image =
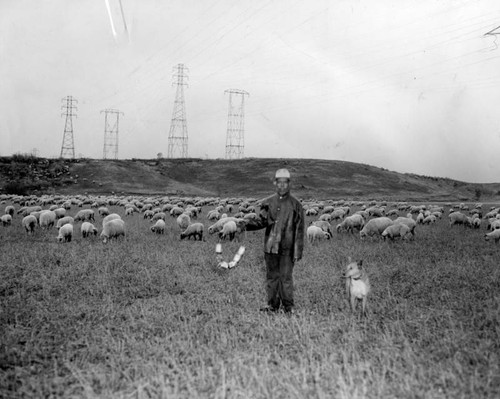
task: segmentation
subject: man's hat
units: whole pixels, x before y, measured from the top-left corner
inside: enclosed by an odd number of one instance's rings
[[[290,178],[290,172],[286,169],[279,169],[278,171],[277,169],[275,176],[275,180],[281,178],[291,179]]]

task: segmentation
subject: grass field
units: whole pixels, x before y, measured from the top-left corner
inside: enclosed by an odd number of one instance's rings
[[[304,256],[295,269],[297,315],[268,315],[258,311],[265,303],[263,245],[263,231],[249,232],[243,243],[247,250],[237,267],[231,270],[217,269],[214,250],[217,237],[207,235],[205,242],[180,241],[175,219],[168,219],[166,235],[155,235],[149,231],[151,223],[137,214],[125,219],[128,233],[125,239],[104,244],[97,238],[82,239],[77,227],[72,243],[57,243],[57,230],[37,230],[34,236],[26,236],[17,214],[11,227],[0,227],[0,396],[7,398],[27,397],[176,398],[459,398],[500,397],[500,245],[484,241],[485,226],[478,230],[450,227],[445,217],[432,226],[418,226],[414,240],[387,242],[376,239],[360,240],[359,235],[335,234],[332,240],[313,246],[306,244]],[[344,291],[343,269],[349,256],[363,260],[372,284],[368,319],[360,319],[350,313]],[[224,243],[224,256],[229,260],[241,243]],[[110,206],[110,210],[124,215],[124,209]],[[200,217],[206,228],[212,223]]]

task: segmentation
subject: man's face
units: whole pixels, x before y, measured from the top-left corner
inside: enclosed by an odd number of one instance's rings
[[[277,180],[276,178],[276,183],[277,193],[281,196],[287,194],[290,190],[290,183],[289,179],[283,178],[278,178]]]

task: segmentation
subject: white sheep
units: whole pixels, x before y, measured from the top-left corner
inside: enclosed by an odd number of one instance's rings
[[[98,210],[99,215],[102,217],[104,217],[110,214],[109,209],[106,207],[99,207]]]
[[[157,234],[164,234],[166,225],[165,221],[159,218],[153,226],[151,226],[151,231]]]
[[[500,239],[500,229],[495,229],[489,233],[485,234],[485,240],[488,241],[492,239],[493,239],[495,243],[498,243]]]
[[[39,217],[39,224],[41,228],[46,229],[47,229],[54,226],[56,222],[56,213],[53,211],[47,210],[43,210],[45,211],[42,211]]]
[[[336,231],[340,233],[343,230],[353,233],[355,229],[359,231],[364,228],[365,222],[365,221],[361,214],[354,214],[346,217],[341,223],[336,226]]]
[[[436,221],[437,220],[435,215],[432,214],[424,218],[424,221],[423,219],[422,224],[434,224]]]
[[[318,241],[325,239],[330,239],[330,234],[322,229],[323,228],[314,225],[310,225],[306,230],[306,234],[308,241],[312,244]]]
[[[401,237],[402,239],[406,239],[410,234],[410,228],[405,224],[399,222],[393,224],[389,226],[383,231],[382,236],[384,239],[388,237],[392,240],[397,237]]]
[[[112,220],[121,219],[121,216],[115,213],[112,213],[103,218],[102,224],[103,228],[104,226],[107,222]]]
[[[63,226],[63,225],[68,223],[73,224],[74,224],[74,218],[70,216],[65,216],[57,221],[56,226],[58,229]]]
[[[180,238],[182,241],[185,237],[189,240],[192,236],[196,242],[197,238],[201,241],[203,240],[204,225],[201,223],[193,223],[187,227],[185,231],[180,234]]]
[[[191,219],[189,215],[185,213],[183,213],[178,216],[176,221],[179,228],[183,231],[191,224]]]
[[[60,242],[71,242],[73,234],[73,226],[71,223],[67,223],[60,227],[58,237],[57,235],[57,240]]]
[[[235,222],[233,221],[227,221],[229,222],[225,223],[222,229],[219,233],[219,239],[222,240],[228,239],[231,241],[233,241],[237,232],[237,227]]]
[[[117,238],[121,236],[125,236],[125,222],[121,219],[113,219],[108,221],[103,225],[103,229],[100,235],[103,239],[103,242],[106,243],[109,239],[113,238]]]
[[[213,225],[209,226],[208,230],[209,234],[212,234],[217,233],[221,231],[225,223],[230,222],[228,221],[233,221],[236,223],[243,220],[242,218],[230,217],[226,217],[228,218],[220,219],[215,223]]]
[[[363,238],[367,236],[377,235],[381,235],[386,228],[393,224],[393,220],[387,217],[378,217],[368,221],[360,232],[360,237]]]
[[[74,222],[85,221],[95,221],[95,215],[94,210],[90,209],[83,209],[79,211],[78,211],[74,218]]]
[[[3,213],[8,214],[12,217],[15,213],[15,209],[13,205],[7,205],[5,208],[5,212]]]
[[[88,222],[83,222],[81,226],[81,233],[83,238],[85,238],[91,235],[97,235],[98,230],[97,229],[92,223]]]
[[[416,221],[417,224],[421,224],[425,218],[424,212],[422,211],[421,210],[417,216]]]
[[[160,220],[166,221],[166,214],[163,212],[157,212],[151,217],[151,221],[152,223],[156,221],[162,219]]]
[[[7,226],[11,225],[12,220],[12,216],[9,214],[5,214],[0,217],[0,220],[2,224],[2,226]]]
[[[415,235],[415,229],[417,225],[416,221],[411,218],[403,217],[399,217],[394,220],[394,223],[401,223],[406,225],[409,229],[411,234],[414,235]]]
[[[324,231],[328,233],[331,238],[333,236],[332,231],[331,224],[327,221],[318,220],[318,221],[311,222],[310,226],[311,225],[319,227]]]
[[[56,213],[56,219],[59,219],[65,216],[66,216],[66,209],[61,207],[60,208],[56,208],[52,210]]]
[[[489,224],[489,230],[493,230],[500,229],[500,220],[495,218],[496,219],[491,220],[491,222]]]
[[[37,224],[37,220],[35,216],[33,215],[26,215],[22,220],[22,224],[28,234],[33,234],[36,226]]]
[[[466,215],[461,213],[461,212],[456,211],[449,214],[449,218],[450,226],[452,226],[456,224],[461,224],[465,226],[469,226],[469,221]]]

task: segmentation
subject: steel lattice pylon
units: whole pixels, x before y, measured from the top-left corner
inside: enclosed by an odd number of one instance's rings
[[[119,116],[124,114],[118,110],[112,109],[106,109],[100,112],[105,114],[105,125],[104,138],[103,159],[118,159],[118,144],[119,122]]]
[[[228,120],[227,125],[226,145],[225,158],[227,159],[241,159],[244,155],[244,104],[245,96],[250,94],[248,92],[237,89],[229,89],[224,92],[229,94]],[[233,95],[239,97],[239,101],[233,102]]]
[[[184,74],[187,72],[187,68],[182,64],[178,64],[174,69],[173,77],[177,79],[175,83],[177,85],[176,94],[173,111],[168,140],[168,149],[167,158],[188,158],[188,138],[186,116],[184,97],[184,86],[188,86],[183,80],[188,77]]]
[[[60,155],[61,158],[67,157],[71,158],[75,158],[75,154],[73,132],[73,126],[72,117],[77,116],[73,111],[78,108],[72,104],[79,102],[71,96],[68,96],[60,100],[66,103],[65,105],[61,106],[61,108],[67,110],[60,116],[65,115],[65,125],[63,138]]]

